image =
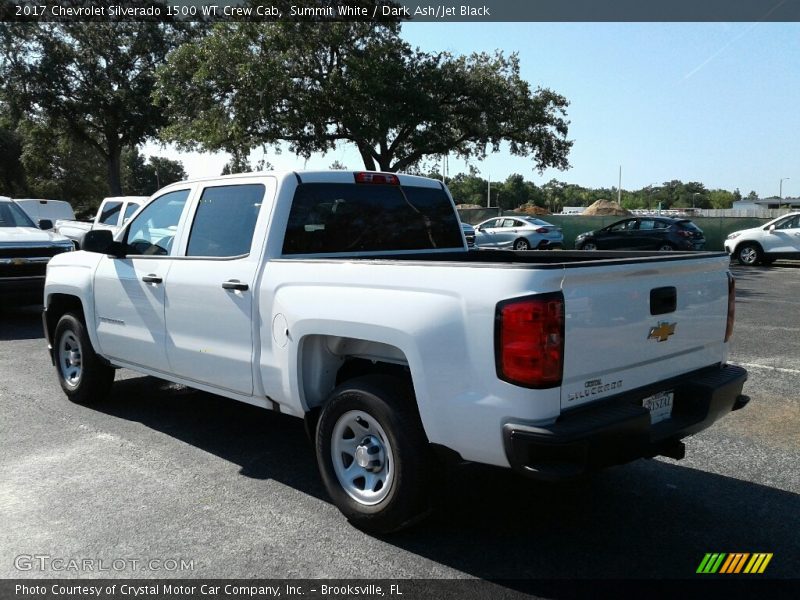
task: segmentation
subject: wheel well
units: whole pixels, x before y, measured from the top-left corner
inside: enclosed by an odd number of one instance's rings
[[[742,240],[735,246],[734,254],[737,254],[742,246],[747,244],[752,245],[756,247],[763,253],[763,248],[758,241],[748,240]]]
[[[49,299],[46,312],[46,321],[48,332],[48,337],[52,340],[55,330],[56,325],[61,317],[68,312],[74,312],[85,324],[85,317],[82,303],[78,297],[65,294],[53,294]]]
[[[405,379],[413,386],[412,377],[405,354],[397,347],[378,342],[335,336],[313,335],[305,337],[302,343],[298,364],[301,374],[301,394],[307,410],[311,411],[323,405],[333,389],[349,379],[371,374],[390,375]]]

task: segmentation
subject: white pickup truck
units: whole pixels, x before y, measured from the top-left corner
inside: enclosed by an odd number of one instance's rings
[[[441,457],[508,467],[543,480],[574,477],[594,468],[657,455],[683,457],[682,438],[701,430],[749,400],[741,394],[747,371],[726,361],[734,314],[734,287],[725,253],[684,253],[468,250],[449,191],[439,181],[406,175],[339,171],[247,174],[177,183],[163,189],[113,238],[108,230],[87,233],[83,251],[57,256],[48,265],[43,323],[61,387],[71,400],[86,404],[108,396],[117,366],[305,419],[314,441],[322,478],[337,507],[357,526],[376,533],[396,530],[425,514],[440,482]]]
[[[115,234],[145,202],[149,198],[140,196],[106,197],[101,203],[93,220],[88,222],[64,219],[55,220],[55,232],[72,240],[76,249],[80,249],[87,231],[99,229],[106,229]]]

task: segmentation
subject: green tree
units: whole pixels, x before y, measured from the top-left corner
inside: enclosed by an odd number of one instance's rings
[[[71,203],[76,212],[92,212],[109,193],[108,183],[98,155],[94,148],[75,139],[62,129],[23,119],[16,128],[22,143],[21,165],[25,176],[25,187],[29,196],[41,198],[62,199]]]
[[[136,148],[126,148],[122,154],[121,182],[124,193],[130,195],[136,195],[149,196],[162,187],[187,178],[182,162],[160,157],[151,157],[146,161]]]
[[[414,49],[400,38],[398,23],[298,23],[289,21],[269,23],[218,23],[207,37],[180,46],[159,73],[158,98],[172,106],[170,125],[164,129],[164,136],[184,147],[216,151],[288,143],[291,151],[303,157],[332,150],[340,143],[354,143],[367,169],[408,170],[427,157],[451,154],[464,158],[483,158],[506,141],[511,154],[531,157],[534,168],[567,168],[571,141],[567,140],[566,98],[546,88],[533,89],[521,78],[518,56],[478,54],[458,57],[449,53],[429,53]]]
[[[1,23],[0,28],[0,73],[3,99],[12,106],[16,115],[27,114],[36,123],[48,127],[55,127],[83,146],[92,148],[105,161],[108,186],[113,195],[122,194],[121,173],[121,155],[124,148],[137,145],[153,135],[167,120],[167,112],[152,101],[156,69],[190,30],[190,26],[151,22],[94,22],[90,23]]]

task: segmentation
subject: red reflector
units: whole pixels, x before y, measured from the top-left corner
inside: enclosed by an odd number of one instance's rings
[[[359,172],[354,174],[356,183],[398,185],[400,184],[399,178],[393,174],[370,172]]]
[[[727,273],[728,279],[728,307],[726,328],[724,342],[728,342],[732,336],[734,326],[735,314],[735,280],[732,274],[729,272]]]
[[[531,388],[548,388],[560,385],[563,371],[564,337],[564,306],[563,295],[559,292],[509,301],[499,304],[497,309],[496,340],[496,358],[498,377],[510,383]]]

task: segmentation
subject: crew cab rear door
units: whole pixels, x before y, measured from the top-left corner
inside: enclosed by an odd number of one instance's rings
[[[723,347],[727,321],[728,289],[728,257],[708,254],[642,259],[618,259],[568,265],[565,271],[562,288],[565,300],[565,344],[561,403],[562,409],[578,406],[719,363],[725,352]]]
[[[264,247],[266,226],[276,185],[273,177],[248,177],[209,183],[199,189],[189,218],[186,223],[179,253],[172,266],[165,286],[166,354],[173,373],[184,378],[248,395],[253,393],[253,324],[256,319],[253,297]]]

